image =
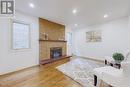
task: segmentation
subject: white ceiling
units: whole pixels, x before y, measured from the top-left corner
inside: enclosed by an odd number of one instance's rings
[[[118,18],[126,16],[128,16],[130,9],[130,0],[15,0],[16,2],[16,10],[29,14],[35,16],[51,20],[52,21],[63,24],[67,26],[69,26],[73,28],[77,28],[73,26],[75,25],[73,24],[78,24],[78,27],[82,27],[99,23],[112,20]],[[29,7],[29,3],[33,3],[35,6],[35,8],[31,8]],[[77,14],[74,15],[72,12],[73,9],[77,9]],[[107,18],[102,17],[106,14],[107,14],[110,16]]]

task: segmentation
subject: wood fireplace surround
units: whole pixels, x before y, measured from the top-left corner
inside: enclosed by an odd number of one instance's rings
[[[52,22],[45,19],[39,18],[39,25],[40,31],[39,35],[40,39],[39,41],[40,45],[40,64],[44,64],[56,61],[61,59],[68,58],[69,58],[66,54],[66,50],[67,44],[65,40],[65,26],[63,25]],[[57,48],[57,52],[52,56],[52,49],[55,50],[56,50]],[[54,58],[54,55],[55,55],[56,58]],[[61,53],[59,52],[59,51],[61,51]],[[57,54],[59,53],[60,53],[61,54]],[[58,52],[58,50],[59,48],[59,50]]]

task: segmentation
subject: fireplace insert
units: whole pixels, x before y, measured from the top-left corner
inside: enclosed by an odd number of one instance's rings
[[[52,47],[54,48],[50,48],[50,57],[54,59],[55,58],[60,58],[62,55],[62,47]]]

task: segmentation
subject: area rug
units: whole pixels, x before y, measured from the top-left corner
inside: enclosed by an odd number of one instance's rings
[[[98,64],[95,62],[90,60],[79,58],[77,59],[72,60],[69,62],[64,64],[57,67],[56,68],[61,72],[68,76],[82,85],[82,86],[87,87],[96,87],[94,86],[93,85],[93,80],[94,82],[93,77],[93,69],[96,68],[103,66],[101,65],[103,64]],[[97,87],[99,86],[99,82],[98,85]]]

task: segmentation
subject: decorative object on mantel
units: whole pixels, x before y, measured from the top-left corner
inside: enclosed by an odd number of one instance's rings
[[[48,41],[48,34],[47,33],[43,33],[46,41],[47,39]]]
[[[43,38],[43,40],[48,40],[48,34],[46,33],[40,33],[40,34]]]
[[[86,32],[86,41],[89,42],[101,42],[102,40],[102,38],[101,31],[90,31]]]
[[[121,53],[114,53],[113,55],[113,59],[114,59],[116,63],[120,64],[124,59],[124,55]]]
[[[48,34],[45,33],[45,40],[48,40]]]

